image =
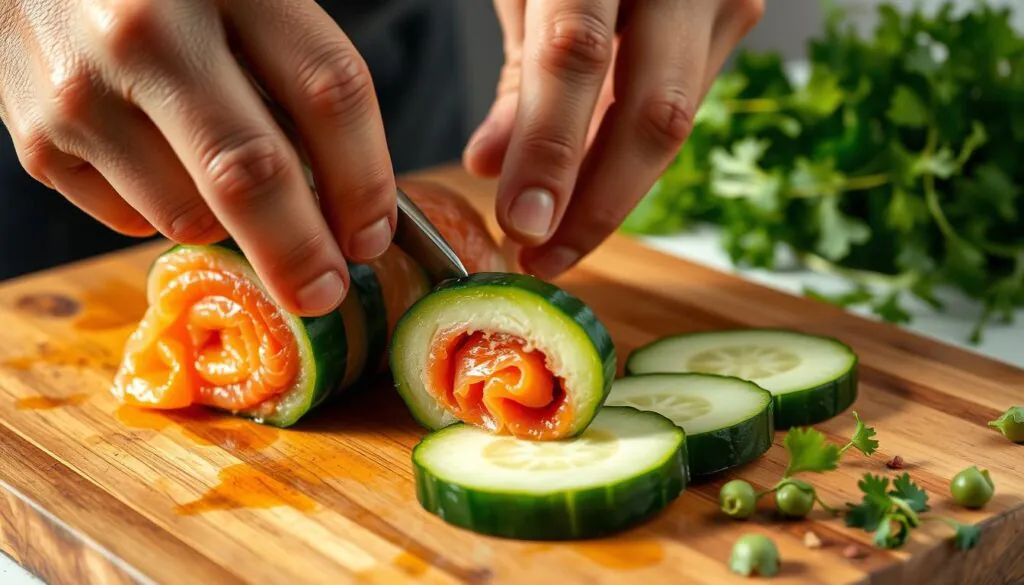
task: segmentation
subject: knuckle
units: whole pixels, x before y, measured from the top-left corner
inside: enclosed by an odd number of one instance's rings
[[[386,204],[392,199],[389,194],[394,192],[394,183],[385,168],[376,168],[364,176],[355,186],[346,193],[346,207],[357,210],[361,216],[376,217],[383,214],[386,208]]]
[[[290,170],[289,159],[284,149],[272,136],[265,134],[233,134],[226,137],[206,150],[201,157],[212,199],[229,213],[245,213],[259,208],[282,191],[280,187],[285,181]]]
[[[583,233],[589,234],[596,238],[605,236],[617,230],[627,214],[622,210],[620,205],[595,205],[587,208],[586,216],[583,222],[585,226]]]
[[[348,118],[355,116],[369,108],[374,95],[371,75],[364,61],[353,49],[334,42],[312,52],[299,69],[297,77],[302,98],[319,117],[331,119]]]
[[[58,133],[69,133],[82,126],[91,119],[93,107],[100,96],[99,82],[93,73],[82,63],[72,63],[56,68],[50,73],[48,91],[43,102],[43,116],[46,124]]]
[[[577,167],[579,155],[577,146],[568,135],[562,132],[546,132],[534,131],[525,136],[521,147],[523,157],[527,160],[540,162],[547,168],[558,171],[569,171]]]
[[[670,91],[648,99],[640,108],[638,128],[641,134],[642,139],[659,151],[674,151],[680,148],[691,132],[695,115],[695,106],[683,91]]]
[[[90,11],[91,17],[89,24],[103,51],[116,62],[122,63],[138,56],[140,52],[145,52],[152,46],[154,39],[158,38],[162,30],[159,21],[157,0],[103,0],[97,3],[97,10]]]
[[[611,63],[613,48],[613,41],[611,29],[596,16],[585,12],[563,14],[555,17],[545,29],[545,41],[541,45],[539,58],[543,67],[557,74],[568,72],[586,76],[603,75]]]
[[[18,133],[17,141],[18,145],[17,152],[23,168],[35,179],[44,183],[49,183],[49,174],[56,168],[61,152],[51,138],[48,131],[41,127],[37,126]]]
[[[170,239],[179,243],[192,244],[205,243],[214,232],[219,232],[219,224],[214,215],[203,205],[199,203],[193,203],[185,208],[176,210],[165,215],[165,220],[161,222],[163,227],[162,231]]]
[[[328,243],[323,234],[316,231],[303,236],[287,247],[275,258],[270,259],[272,272],[290,275],[298,275],[299,271],[295,267],[303,267],[314,273],[319,272],[323,264],[322,260],[326,255]]]

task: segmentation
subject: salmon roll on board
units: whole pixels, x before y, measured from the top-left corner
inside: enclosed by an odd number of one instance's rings
[[[291,426],[334,393],[363,384],[387,367],[389,342],[398,319],[435,284],[425,270],[396,245],[368,264],[349,264],[351,287],[339,310],[318,318],[302,318],[286,312],[273,301],[240,249],[231,241],[211,245],[171,247],[154,262],[147,277],[148,310],[124,347],[122,362],[113,382],[112,394],[122,403],[152,409],[182,409],[198,404],[276,426]],[[482,218],[473,207],[451,191],[429,184],[414,184],[407,191],[452,242],[457,254],[475,268],[504,270],[503,259]]]
[[[616,373],[616,353],[610,335],[587,305],[556,286],[526,275],[502,273],[478,273],[444,282],[407,311],[397,325],[391,347],[391,369],[395,384],[416,420],[428,429],[439,429],[459,421],[496,433],[533,440],[555,440],[577,436],[587,428],[606,398]]]

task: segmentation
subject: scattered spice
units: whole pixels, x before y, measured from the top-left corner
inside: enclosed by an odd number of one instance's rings
[[[844,548],[843,552],[843,556],[848,559],[862,559],[865,555],[864,551],[858,546],[854,544],[851,544]]]
[[[817,549],[822,547],[822,541],[813,531],[809,531],[805,533],[803,541],[804,545],[808,548]]]
[[[904,460],[900,455],[896,455],[886,463],[886,466],[891,469],[902,469],[904,466]]]

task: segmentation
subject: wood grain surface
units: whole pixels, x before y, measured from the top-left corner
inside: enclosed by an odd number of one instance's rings
[[[1024,371],[819,303],[782,293],[658,253],[624,237],[615,237],[557,283],[589,303],[612,333],[621,360],[634,348],[664,334],[742,326],[780,326],[836,336],[852,346],[861,358],[861,392],[854,409],[877,430],[882,449],[871,458],[849,451],[837,471],[811,478],[825,501],[835,504],[859,500],[856,480],[867,471],[895,476],[884,464],[895,455],[903,457],[913,478],[928,491],[935,512],[985,525],[980,545],[967,553],[953,549],[948,526],[926,523],[903,550],[872,549],[869,536],[816,509],[806,521],[780,523],[764,513],[743,524],[717,514],[717,487],[739,476],[759,487],[773,485],[786,465],[780,432],[766,456],[707,485],[694,485],[656,519],[614,538],[550,545],[483,537],[447,525],[418,508],[413,487],[410,450],[422,435],[386,379],[363,394],[326,407],[291,430],[279,430],[199,411],[162,414],[119,408],[107,391],[124,342],[144,310],[144,276],[149,263],[165,245],[148,246],[16,280],[0,285],[0,548],[43,579],[54,584],[120,583],[287,584],[310,583],[673,583],[729,584],[749,581],[726,571],[731,544],[745,531],[771,535],[784,559],[778,583],[1000,584],[1024,582],[1024,447],[1010,444],[985,424],[1011,405],[1024,403]],[[983,511],[965,511],[949,504],[949,479],[962,468],[975,464],[990,468],[998,494]],[[492,185],[449,167],[424,175],[468,196],[490,217]],[[846,413],[816,427],[843,442],[855,425]],[[803,535],[810,530],[825,542],[822,548],[806,548]],[[853,560],[845,554],[851,543],[865,554]]]

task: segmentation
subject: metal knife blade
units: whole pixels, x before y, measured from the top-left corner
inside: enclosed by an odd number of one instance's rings
[[[394,238],[394,242],[426,270],[438,282],[452,278],[467,277],[468,271],[448,243],[418,207],[399,187],[397,193],[398,217]]]

